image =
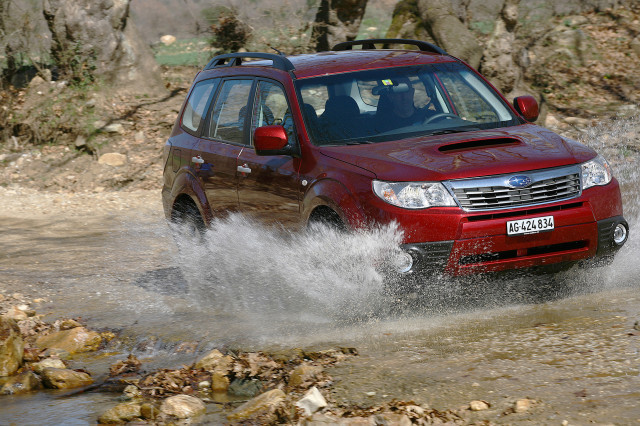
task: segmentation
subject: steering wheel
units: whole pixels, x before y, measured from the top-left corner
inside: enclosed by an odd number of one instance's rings
[[[460,118],[456,115],[451,113],[438,113],[436,114],[431,116],[424,120],[424,124],[428,124],[432,122],[433,121],[446,118]]]

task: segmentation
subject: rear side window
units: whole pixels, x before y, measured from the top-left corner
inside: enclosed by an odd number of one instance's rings
[[[185,107],[184,113],[182,119],[182,127],[191,132],[194,133],[198,130],[207,106],[211,97],[211,95],[215,90],[218,79],[213,79],[211,80],[204,80],[197,83],[193,89]]]
[[[205,137],[220,139],[235,143],[244,143],[244,124],[248,114],[247,108],[253,80],[228,80],[223,82],[221,89],[214,106],[212,116],[208,128],[205,132]]]

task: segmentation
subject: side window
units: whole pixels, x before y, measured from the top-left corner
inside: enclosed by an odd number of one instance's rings
[[[247,107],[253,80],[227,80],[223,84],[214,106],[208,128],[204,131],[206,137],[221,139],[227,141],[237,143],[245,143],[244,138],[244,123],[247,116]]]
[[[277,84],[265,81],[259,81],[252,113],[251,136],[256,128],[268,125],[282,125],[286,129],[288,137],[289,143],[294,142],[295,134],[293,120],[286,96],[282,88]]]
[[[194,132],[198,130],[210,98],[216,87],[218,80],[213,78],[212,80],[205,80],[198,82],[193,89],[185,107],[182,119],[182,127],[189,131]]]

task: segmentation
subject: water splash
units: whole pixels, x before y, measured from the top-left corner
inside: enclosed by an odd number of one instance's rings
[[[391,269],[394,255],[399,253],[402,234],[394,224],[346,234],[326,226],[315,226],[304,232],[294,233],[275,228],[265,227],[239,214],[234,214],[223,220],[215,221],[199,243],[183,237],[179,238],[181,269],[188,283],[191,297],[197,307],[211,309],[223,313],[233,313],[258,321],[284,319],[317,322],[330,322],[339,319],[353,320],[367,316],[375,311],[384,293],[386,272]]]

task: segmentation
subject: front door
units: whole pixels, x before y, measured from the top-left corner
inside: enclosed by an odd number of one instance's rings
[[[290,145],[296,143],[295,131],[289,105],[284,91],[281,86],[274,82],[259,80],[256,87],[256,92],[253,104],[250,134],[251,147],[248,147],[241,152],[238,161],[239,178],[238,183],[238,193],[240,209],[244,214],[255,217],[268,224],[280,223],[289,228],[295,228],[300,225],[300,185],[299,172],[300,160],[289,156],[280,155],[270,156],[258,156],[253,148],[252,133],[257,127],[276,124],[284,126],[287,131]]]

